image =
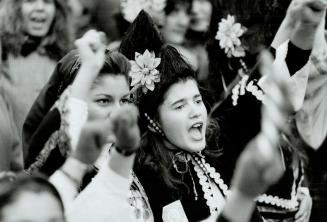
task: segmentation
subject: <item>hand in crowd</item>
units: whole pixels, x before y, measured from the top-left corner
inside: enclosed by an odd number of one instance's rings
[[[135,105],[124,105],[118,110],[112,114],[111,118],[113,125],[113,131],[115,135],[116,140],[115,145],[118,149],[122,150],[125,152],[133,152],[140,147],[140,131],[137,123],[138,115],[139,115],[138,110]]]
[[[285,78],[273,65],[273,59],[266,51],[261,58],[261,72],[267,76],[267,82],[265,104],[262,113],[262,127],[261,131],[247,146],[241,155],[237,163],[232,182],[232,192],[230,196],[227,200],[223,214],[231,221],[236,222],[242,222],[249,221],[255,205],[253,200],[259,195],[263,193],[272,185],[278,181],[284,172],[282,159],[278,147],[279,139],[281,131],[286,130],[286,117],[291,109],[289,101],[289,94]]]
[[[97,159],[101,153],[103,146],[107,143],[115,143],[115,145],[126,152],[133,152],[139,147],[140,143],[140,132],[137,124],[138,112],[137,108],[133,105],[125,105],[120,107],[116,112],[112,113],[110,120],[89,122],[86,124],[82,130],[77,148],[71,156],[86,164],[93,164]]]
[[[281,176],[284,170],[278,146],[280,132],[285,129],[286,117],[291,109],[289,103],[289,99],[286,82],[282,74],[276,70],[272,64],[273,60],[267,53],[263,53],[262,58],[262,65],[261,72],[268,77],[268,82],[265,103],[263,107],[262,128],[261,132],[255,139],[250,142],[240,158],[237,165],[236,174],[234,178],[233,185],[235,187],[248,197],[254,198],[265,191],[268,187],[276,182]]]
[[[105,50],[107,45],[106,40],[106,36],[103,32],[99,32],[95,30],[91,30],[87,32],[81,38],[75,41],[75,45],[78,49],[81,60],[82,65],[87,66],[98,71],[95,73],[98,74],[104,63],[105,59]]]
[[[78,50],[81,61],[81,67],[72,85],[72,96],[77,98],[84,99],[89,95],[89,91],[93,82],[98,75],[105,61],[106,37],[104,33],[93,30],[90,30],[83,35],[83,37],[75,41],[75,44]]]

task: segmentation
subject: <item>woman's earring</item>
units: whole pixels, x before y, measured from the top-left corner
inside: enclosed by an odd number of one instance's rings
[[[187,155],[186,153],[182,151],[183,152],[179,152],[174,155],[172,160],[173,166],[177,172],[177,173],[182,174],[184,174],[189,171],[189,168]]]

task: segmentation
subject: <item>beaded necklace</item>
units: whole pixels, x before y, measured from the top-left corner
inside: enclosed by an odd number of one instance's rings
[[[218,198],[219,198],[217,193],[213,191],[213,185],[215,184],[211,184],[210,179],[212,179],[224,197],[228,196],[229,192],[228,190],[228,186],[226,185],[218,172],[216,172],[215,168],[211,167],[208,163],[206,163],[204,158],[203,157],[199,158],[198,156],[192,155],[192,164],[194,165],[194,169],[199,179],[199,182],[201,186],[204,193],[204,198],[206,199],[206,203],[210,210],[211,215],[212,214],[217,214],[219,211],[218,206],[216,205]]]

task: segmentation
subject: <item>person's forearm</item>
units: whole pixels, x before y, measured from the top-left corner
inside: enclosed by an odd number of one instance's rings
[[[113,148],[110,153],[109,164],[109,168],[119,175],[123,177],[128,178],[130,177],[130,173],[134,164],[135,154],[133,154],[129,156],[124,156],[121,154],[117,152],[115,148]]]
[[[96,68],[86,64],[82,64],[80,69],[72,85],[72,90],[71,95],[76,98],[80,99],[85,100],[89,94],[89,91],[94,80],[96,75],[98,74],[99,70]]]
[[[84,175],[86,172],[88,167],[84,164],[77,160],[71,157],[69,157],[61,168],[56,171],[50,178],[49,176],[49,181],[55,186],[59,193],[63,201],[65,208],[69,207],[77,195],[81,183]]]

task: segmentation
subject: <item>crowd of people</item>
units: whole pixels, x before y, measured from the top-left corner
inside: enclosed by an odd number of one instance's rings
[[[117,221],[171,222],[175,221],[286,222],[327,222],[327,150],[327,105],[325,101],[327,78],[325,24],[327,3],[322,0],[69,0],[0,0],[0,222],[28,221],[33,222],[56,221],[60,222]]]

